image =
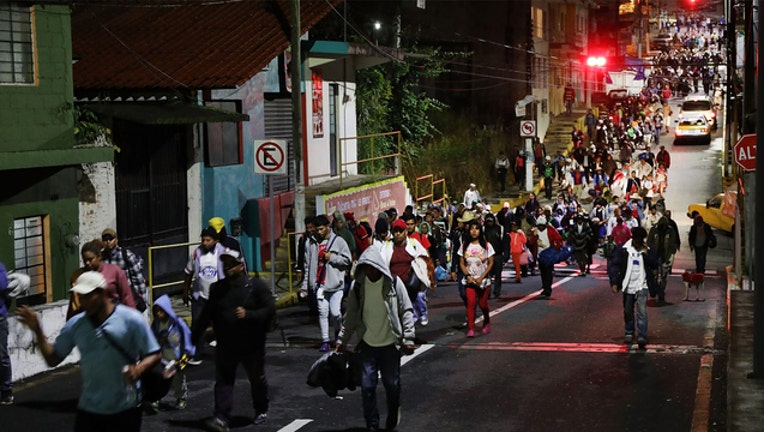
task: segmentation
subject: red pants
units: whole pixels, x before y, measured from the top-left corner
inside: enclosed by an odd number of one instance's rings
[[[520,259],[523,254],[527,254],[527,251],[521,251],[523,252],[515,253],[511,253],[512,259],[516,273],[516,281],[520,281],[522,277],[522,273],[521,268]]]
[[[481,309],[484,317],[484,326],[490,322],[488,301],[490,290],[490,285],[484,289],[475,289],[474,287],[466,286],[467,308],[467,320],[468,330],[474,330],[475,312],[476,302]]]

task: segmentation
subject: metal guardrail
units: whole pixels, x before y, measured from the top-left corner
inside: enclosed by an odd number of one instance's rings
[[[339,153],[340,168],[339,183],[340,188],[342,188],[343,182],[343,178],[345,174],[345,167],[351,165],[357,165],[363,163],[374,162],[379,160],[394,159],[395,175],[399,175],[401,163],[400,159],[401,153],[402,136],[400,131],[389,132],[352,137],[345,137],[339,139],[340,148]],[[370,157],[363,159],[350,162],[342,162],[343,146],[345,141],[352,140],[359,140],[361,139],[370,139]],[[374,156],[374,150],[375,138],[390,136],[397,135],[397,151],[391,154],[379,156]],[[373,179],[378,174],[376,166],[373,164],[371,175]]]
[[[156,246],[150,246],[147,251],[148,259],[148,281],[147,279],[149,297],[148,305],[153,305],[154,296],[152,291],[155,289],[169,287],[179,285],[183,283],[183,280],[168,282],[154,285],[154,275],[153,268],[154,252],[157,250],[162,250],[183,247],[187,248],[191,246],[196,247],[201,244],[198,242],[186,242],[184,243],[180,243]],[[187,256],[190,252],[186,254]]]
[[[429,199],[431,203],[435,204],[447,201],[446,200],[447,196],[446,182],[444,178],[434,180],[434,174],[423,175],[415,179],[414,189],[415,201],[418,205],[420,201],[428,200]],[[419,196],[419,187],[420,181],[429,179],[427,194]],[[441,186],[439,198],[435,199],[436,194],[434,189],[437,185]]]

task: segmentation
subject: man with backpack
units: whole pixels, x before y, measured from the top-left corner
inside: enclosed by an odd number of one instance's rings
[[[115,230],[111,228],[105,228],[101,235],[101,239],[104,245],[104,249],[102,254],[104,262],[117,265],[125,272],[136,304],[136,308],[141,312],[147,311],[147,288],[145,279],[143,273],[142,261],[129,249],[121,247],[118,243],[119,239]]]

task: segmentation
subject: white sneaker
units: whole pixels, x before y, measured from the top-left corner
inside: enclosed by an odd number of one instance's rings
[[[422,316],[420,319],[420,324],[423,326],[427,326],[429,322],[427,316]]]
[[[214,340],[209,343],[209,346],[214,348],[215,347],[217,346],[217,340]]]

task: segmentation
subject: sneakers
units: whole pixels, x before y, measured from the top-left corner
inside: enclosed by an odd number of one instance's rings
[[[217,340],[213,340],[209,343],[209,347],[213,347],[213,348],[217,346]]]
[[[266,423],[268,418],[267,413],[261,413],[256,415],[253,419],[253,424],[256,425],[260,425]]]
[[[646,345],[647,343],[646,339],[640,338],[638,338],[637,343],[640,350],[642,350],[646,349]]]
[[[471,338],[475,337],[475,333],[474,330],[468,330],[467,334],[466,332],[466,337]]]
[[[176,410],[183,410],[187,407],[187,403],[186,400],[178,400],[174,408]]]
[[[14,404],[14,398],[13,394],[9,391],[8,392],[4,392],[0,398],[0,406],[9,406]]]
[[[626,334],[624,338],[624,344],[629,344],[633,343],[633,335],[631,334]]]
[[[230,430],[227,423],[223,420],[217,417],[211,417],[204,421],[204,426],[205,430],[213,432],[229,432]]]
[[[323,342],[319,349],[320,352],[328,352],[330,347],[328,340],[327,342]]]
[[[422,326],[426,326],[428,325],[429,321],[426,315],[423,315],[420,319],[420,323]]]
[[[197,366],[202,364],[202,360],[198,358],[195,357],[188,360],[187,364],[193,366]]]
[[[489,334],[490,332],[490,325],[491,324],[487,323],[483,325],[481,332],[483,334]]]
[[[151,415],[155,415],[159,413],[160,409],[160,405],[158,401],[154,402],[152,402],[144,405],[146,414]]]

